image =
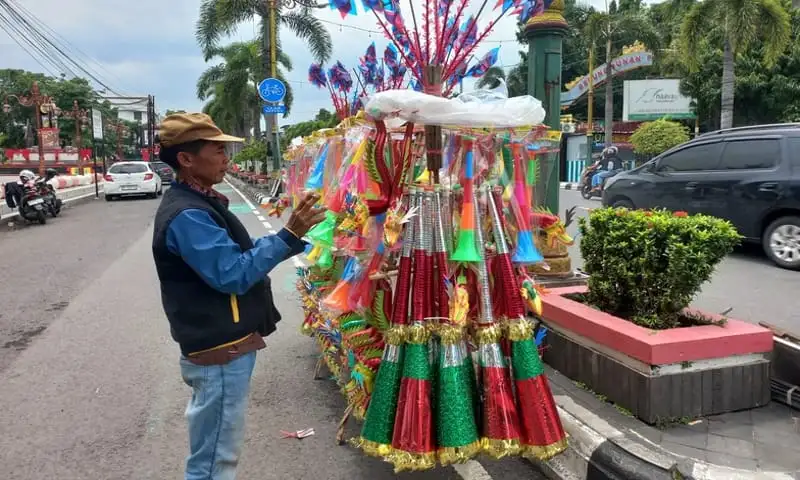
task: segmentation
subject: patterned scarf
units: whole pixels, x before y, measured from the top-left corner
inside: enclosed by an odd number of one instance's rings
[[[205,196],[217,199],[219,201],[228,209],[229,203],[229,199],[224,195],[220,193],[212,188],[208,188],[203,186],[197,182],[190,178],[179,178],[177,181],[182,184],[191,189]]]

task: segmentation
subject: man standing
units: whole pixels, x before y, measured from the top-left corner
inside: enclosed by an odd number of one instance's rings
[[[190,453],[186,461],[185,480],[234,480],[243,441],[250,382],[258,350],[266,347],[262,337],[272,333],[281,316],[274,306],[268,273],[281,262],[303,251],[305,245],[301,238],[310,228],[324,219],[324,209],[313,206],[319,198],[314,194],[307,195],[290,216],[285,227],[276,234],[253,240],[241,222],[227,209],[228,199],[211,188],[223,180],[228,164],[225,145],[242,139],[224,134],[206,114],[170,114],[160,125],[160,158],[175,170],[177,179],[163,197],[154,221],[153,254],[161,288],[163,308],[169,321],[173,339],[180,345],[182,377],[193,393],[186,410],[189,430]]]

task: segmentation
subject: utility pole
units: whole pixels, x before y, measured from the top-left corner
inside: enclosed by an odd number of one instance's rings
[[[155,117],[154,96],[148,95],[147,115],[148,115],[147,133],[149,158],[151,162],[155,160],[154,144],[155,134]]]
[[[586,131],[588,146],[587,144],[587,149],[589,157],[588,159],[591,160],[594,131],[593,126],[594,98],[594,81],[593,77],[594,65],[594,43],[590,45],[588,65],[588,87],[587,98],[588,102],[587,111],[587,127]]]
[[[270,78],[276,78],[277,68],[277,12],[278,4],[276,0],[266,0],[269,11],[269,19],[264,26],[264,34],[265,42],[267,42],[265,50],[269,52],[267,66]],[[272,166],[275,171],[280,170],[281,160],[281,155],[277,132],[277,114],[264,114],[267,136],[267,140],[271,146],[273,159]]]

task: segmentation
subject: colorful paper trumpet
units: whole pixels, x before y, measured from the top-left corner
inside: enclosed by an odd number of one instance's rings
[[[464,168],[463,193],[463,197],[459,230],[458,237],[455,250],[451,257],[451,261],[476,263],[481,261],[481,257],[476,244],[476,231],[477,225],[475,215],[475,207],[473,203],[474,174],[473,139],[465,139],[462,144],[465,154]]]
[[[531,264],[543,261],[543,257],[535,246],[531,226],[531,211],[526,184],[525,173],[523,169],[523,145],[519,142],[511,142],[511,149],[514,165],[513,197],[512,201],[516,206],[516,218],[518,226],[515,252],[512,257],[513,262],[521,264]]]

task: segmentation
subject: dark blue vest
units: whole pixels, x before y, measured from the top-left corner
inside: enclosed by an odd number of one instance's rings
[[[207,211],[219,226],[225,228],[236,243],[245,251],[253,247],[252,239],[243,224],[218,200],[201,194],[185,186],[178,184],[166,191],[155,217],[152,250],[161,286],[162,303],[171,327],[172,338],[179,343],[183,355],[215,347],[241,338],[256,332],[265,336],[276,330],[275,324],[282,318],[274,305],[269,278],[256,284],[244,295],[232,295],[213,290],[181,257],[171,253],[166,246],[166,235],[168,227],[173,218],[186,209],[198,209]]]

